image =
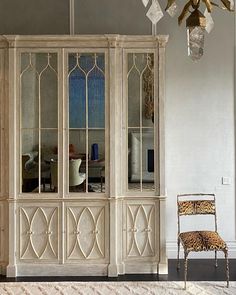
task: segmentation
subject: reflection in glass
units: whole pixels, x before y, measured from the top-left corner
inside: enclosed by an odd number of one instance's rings
[[[71,175],[69,177],[69,192],[99,192],[104,191],[105,173],[105,125],[105,65],[104,54],[92,53],[73,53],[69,55],[68,82],[69,86],[69,167],[75,165],[77,170],[74,177],[77,178],[79,185],[75,182],[72,186]],[[81,159],[81,164],[74,163],[77,159]]]
[[[22,192],[32,192],[36,193],[47,192],[51,192],[51,183],[50,160],[53,154],[58,148],[58,85],[57,62],[57,54],[53,53],[22,53],[21,58],[20,88],[21,100],[21,150],[22,164],[21,166]]]
[[[128,54],[128,70],[127,74],[128,92],[128,167],[128,190],[133,191],[150,191],[154,190],[154,120],[154,54],[143,54],[139,53],[135,54]]]
[[[21,76],[21,124],[22,128],[38,128],[39,126],[39,75],[35,67],[36,60],[35,55],[23,54],[22,57],[22,64],[24,65],[24,69],[22,69]]]
[[[94,192],[104,192],[105,190],[105,131],[103,130],[90,130],[89,133],[89,140],[90,158],[88,162],[88,173],[89,191]]]
[[[51,64],[56,58],[55,53],[54,55],[50,54],[47,58],[48,63],[46,65],[40,73],[41,82],[40,85],[40,92],[41,106],[40,104],[41,112],[41,127],[44,128],[57,128],[58,126],[58,103],[57,99],[58,95],[58,78],[56,70],[53,68]],[[43,58],[46,59],[46,57]]]
[[[38,131],[30,129],[28,130],[23,130],[22,133],[22,144],[21,148],[22,152],[21,159],[21,179],[22,181],[21,186],[22,192],[33,192],[33,193],[37,192],[37,189],[39,185],[39,158]]]
[[[85,174],[86,152],[86,131],[84,130],[76,130],[72,129],[74,130],[70,130],[69,137],[69,165],[68,169],[70,173],[69,174],[69,191],[72,192],[84,192],[86,188],[85,187],[86,180],[85,178]]]
[[[41,191],[46,192],[52,192],[57,191],[58,185],[58,169],[52,169],[52,162],[56,162],[58,165],[58,144],[57,146],[58,138],[58,134],[57,130],[45,130],[45,129],[41,131]]]

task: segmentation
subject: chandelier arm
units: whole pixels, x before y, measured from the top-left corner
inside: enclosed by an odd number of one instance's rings
[[[167,0],[168,2],[167,3],[167,7],[166,5],[165,11],[169,9],[176,1],[177,0]]]
[[[184,7],[179,17],[178,18],[178,24],[181,25],[183,20],[187,15],[189,13],[189,9],[192,3],[192,0],[188,1],[186,5]]]
[[[235,10],[231,9],[231,2],[228,0],[221,0],[221,1],[228,11],[233,11]]]
[[[227,10],[224,5],[223,7],[213,2],[211,2],[211,5],[223,10]]]
[[[202,0],[205,4],[208,12],[211,13],[212,11],[212,5],[210,1],[211,0]]]

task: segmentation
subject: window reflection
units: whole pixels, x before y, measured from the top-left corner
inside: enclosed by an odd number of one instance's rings
[[[74,175],[69,174],[69,192],[104,192],[105,172],[105,67],[104,54],[91,53],[71,53],[69,56],[69,68],[68,72],[69,92],[69,171],[75,160],[81,160],[79,167]],[[78,183],[72,183],[72,178],[76,179]]]
[[[154,160],[155,156],[154,149],[154,54],[138,54],[130,53],[128,56],[128,70],[127,74],[128,98],[128,126],[127,130],[128,142],[128,190],[133,191],[152,191],[155,189],[154,182]]]
[[[50,159],[54,153],[54,149],[58,146],[58,87],[57,60],[57,54],[53,53],[22,53],[21,58],[20,89],[21,107],[21,191],[24,193],[30,193],[53,192],[51,184],[51,180]]]

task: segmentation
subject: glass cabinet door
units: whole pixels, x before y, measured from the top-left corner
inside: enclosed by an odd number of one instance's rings
[[[20,192],[27,193],[57,192],[59,185],[59,152],[62,148],[59,144],[59,130],[58,123],[63,121],[62,111],[59,116],[58,86],[59,82],[57,53],[45,53],[25,52],[20,55],[20,104],[21,108],[20,117],[20,138],[21,156],[20,165],[21,179]],[[68,165],[63,168],[68,176],[68,192],[85,193],[92,192],[105,193],[105,53],[83,53],[73,52],[68,54],[68,62],[67,74],[68,97],[63,98],[68,102],[68,132],[65,136],[69,146],[63,151],[66,156],[65,161]]]
[[[154,94],[154,53],[128,53],[126,62],[127,66],[126,86],[127,92],[127,118],[126,122],[127,138],[127,188],[130,192],[134,191],[138,192],[151,191],[155,191],[154,175],[155,171],[154,166],[157,149],[156,145],[154,144],[155,122],[158,119],[154,111],[155,107]]]
[[[20,116],[20,150],[21,184],[20,191],[23,193],[30,193],[53,192],[57,190],[56,182],[57,184],[58,172],[54,177],[54,188],[52,185],[52,174],[51,167],[53,161],[58,161],[57,157],[58,143],[58,63],[56,53],[39,53],[27,52],[20,55],[20,105],[21,109]]]
[[[104,53],[75,53],[69,53],[68,60],[68,81],[69,119],[69,145],[68,149],[69,155],[68,167],[69,175],[69,192],[87,193],[92,192],[100,193],[105,191],[105,57]]]

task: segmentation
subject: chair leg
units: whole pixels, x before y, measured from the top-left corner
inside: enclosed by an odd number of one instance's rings
[[[228,250],[225,250],[224,252],[225,256],[226,266],[226,274],[227,284],[227,288],[229,288],[229,267],[228,254]]]
[[[184,286],[185,291],[186,289],[186,285],[187,277],[188,263],[188,252],[185,252],[184,255],[184,264],[185,268],[184,273],[184,279],[185,281]]]
[[[181,269],[180,268],[180,261],[179,257],[180,251],[180,240],[179,237],[177,241],[178,247],[177,260],[177,270]]]
[[[217,251],[215,251],[215,265],[216,269],[218,266],[217,255]]]

